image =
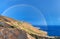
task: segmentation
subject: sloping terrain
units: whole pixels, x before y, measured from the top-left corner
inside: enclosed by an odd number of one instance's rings
[[[12,28],[8,28],[0,27],[0,39],[28,39],[26,32],[22,30],[19,30],[15,28],[14,29]]]
[[[18,29],[19,30],[24,30],[22,31],[18,31],[23,33],[23,34],[19,35],[22,36],[24,39],[24,36],[27,38],[25,39],[41,39],[39,38],[45,39],[43,38],[47,39],[46,38],[48,39],[49,38],[47,34],[47,32],[40,30],[34,27],[30,24],[29,24],[26,22],[18,21],[8,17],[2,16],[0,16],[0,27],[3,27],[4,30],[5,28],[9,31],[12,27],[13,32],[15,29],[14,28]],[[24,34],[24,33],[22,32],[25,32],[25,35]],[[16,32],[15,34],[17,34]],[[21,39],[20,37],[19,39]],[[9,29],[8,30],[8,28],[9,28]],[[13,31],[13,29],[14,29],[14,30]],[[17,30],[16,29],[16,31],[17,31]],[[0,32],[1,32],[1,31],[0,30]],[[3,33],[3,32],[2,31],[2,33]],[[13,35],[14,37],[14,34]],[[13,39],[13,38],[12,37],[12,39]]]

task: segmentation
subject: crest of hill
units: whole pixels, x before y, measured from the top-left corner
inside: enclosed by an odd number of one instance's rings
[[[34,27],[30,24],[29,23],[16,20],[13,19],[5,16],[0,16],[0,25],[3,25],[5,27],[10,27],[11,26],[18,29],[23,29],[21,30],[27,31],[25,32],[31,35],[35,35],[39,36],[46,37],[48,36],[46,31],[43,31],[38,29]]]

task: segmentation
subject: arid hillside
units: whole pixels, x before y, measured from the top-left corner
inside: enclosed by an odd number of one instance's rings
[[[38,29],[34,27],[30,24],[26,22],[18,21],[8,17],[2,16],[0,16],[0,35],[1,33],[0,38],[2,39],[6,39],[4,38],[9,39],[49,39],[51,37],[48,36],[46,31],[43,31]],[[53,36],[52,38],[54,38]]]

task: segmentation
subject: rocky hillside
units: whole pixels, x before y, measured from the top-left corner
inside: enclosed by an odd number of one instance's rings
[[[2,16],[0,16],[0,38],[3,39],[44,39],[55,38],[53,37],[49,37],[47,34],[47,32],[40,30],[34,27],[30,24],[29,24],[26,22],[18,21],[8,17]]]

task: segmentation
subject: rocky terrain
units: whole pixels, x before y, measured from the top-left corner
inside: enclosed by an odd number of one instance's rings
[[[40,30],[34,27],[30,24],[26,22],[18,21],[8,17],[2,16],[0,16],[0,39],[54,39],[56,38],[52,36],[52,37],[47,35],[47,32],[45,31]]]

